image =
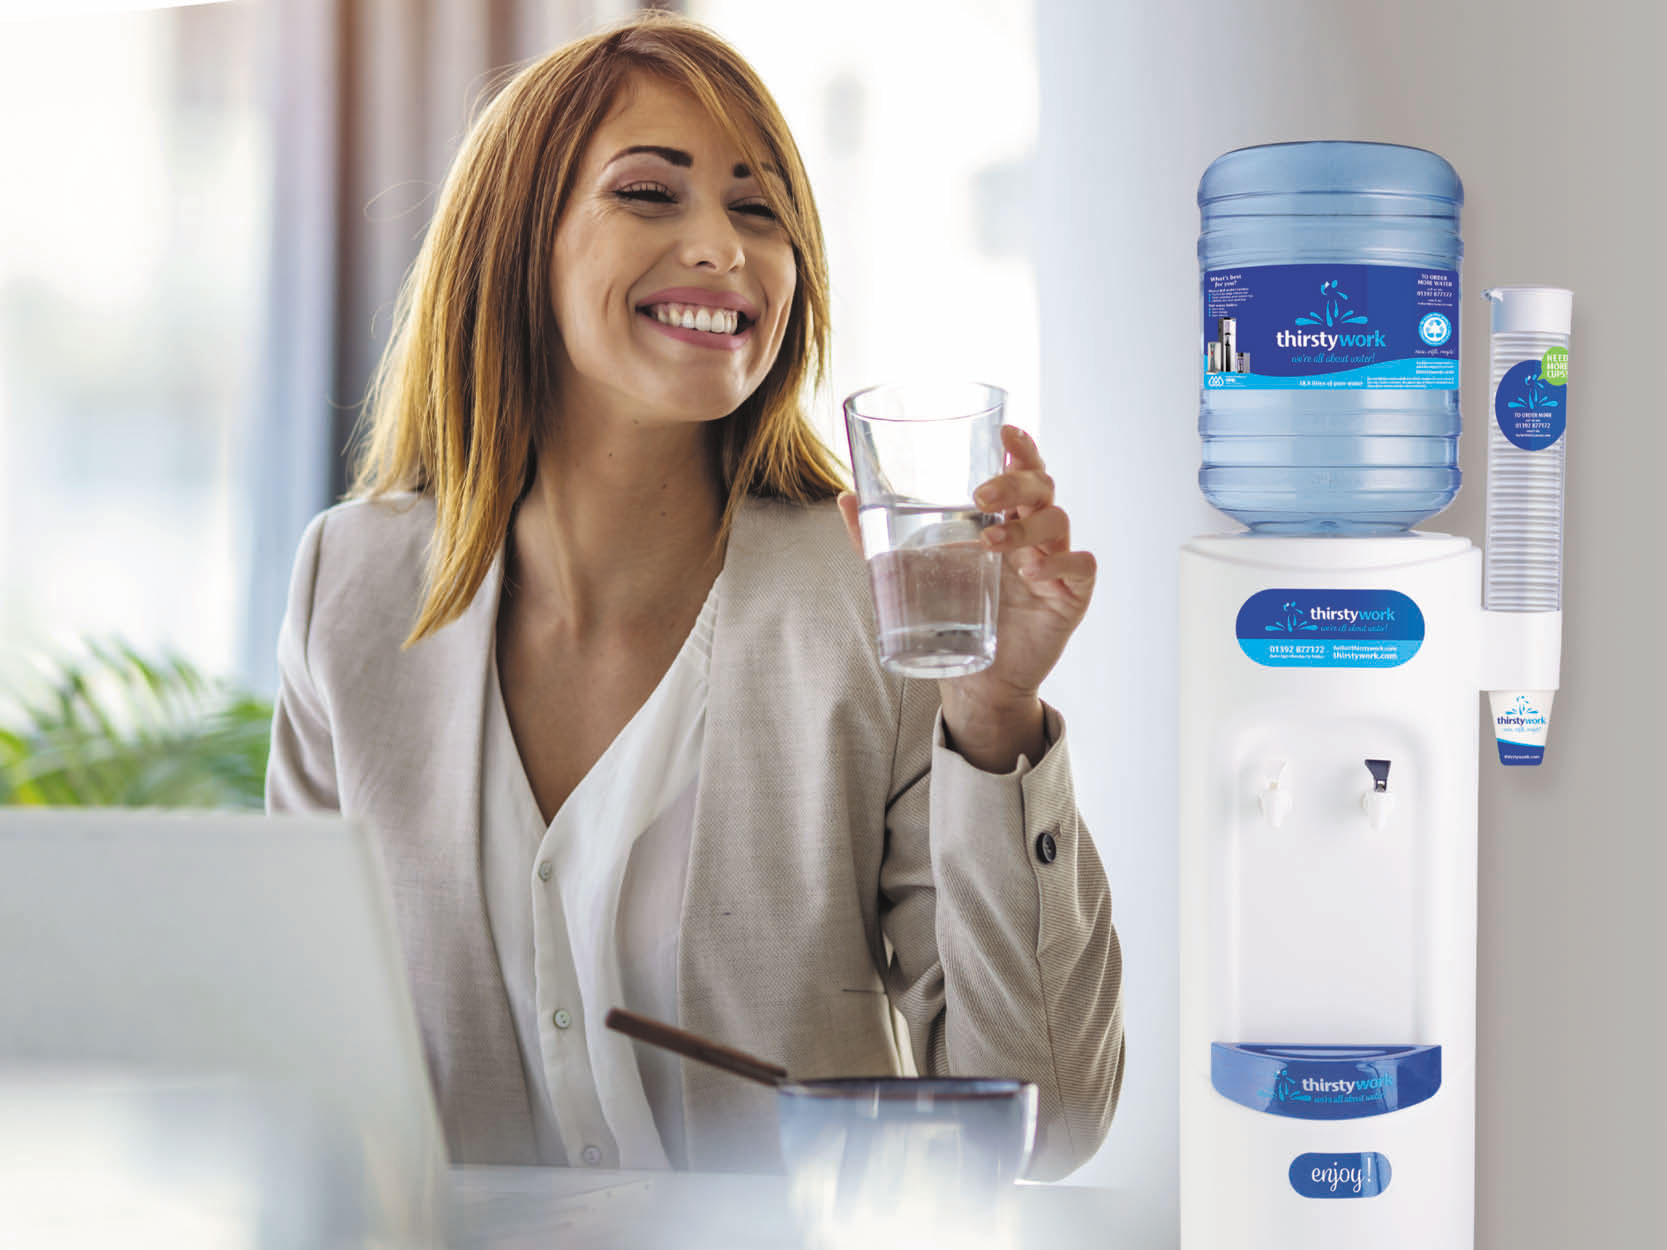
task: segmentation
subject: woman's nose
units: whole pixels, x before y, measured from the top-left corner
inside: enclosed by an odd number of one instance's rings
[[[692,212],[686,219],[686,230],[681,246],[683,263],[692,268],[702,268],[717,272],[733,272],[745,264],[745,252],[741,237],[730,217],[726,206],[720,203]]]

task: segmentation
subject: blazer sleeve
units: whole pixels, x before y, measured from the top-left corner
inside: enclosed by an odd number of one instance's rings
[[[326,517],[321,514],[310,523],[301,540],[292,573],[287,605],[278,640],[278,682],[265,787],[266,808],[269,813],[337,812],[340,806],[328,707],[314,680],[309,660],[315,598]]]
[[[1057,1180],[1085,1162],[1104,1140],[1120,1091],[1124,1054],[1120,951],[1105,872],[1075,804],[1063,719],[1052,707],[1045,709],[1049,749],[1033,767],[1022,758],[1013,773],[1001,777],[977,769],[948,747],[932,683],[907,681],[904,692],[881,878],[883,928],[891,950],[886,980],[890,998],[907,1025],[917,1070],[923,1075],[1010,1076],[1034,1082],[1039,1091],[1037,1139],[1027,1176]]]

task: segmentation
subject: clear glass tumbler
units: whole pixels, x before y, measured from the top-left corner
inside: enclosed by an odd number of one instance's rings
[[[848,396],[844,408],[859,507],[860,531],[873,592],[881,664],[890,671],[908,677],[943,678],[971,674],[988,666],[995,656],[1001,556],[982,547],[980,531],[1000,518],[981,511],[971,498],[978,486],[1001,472],[1003,457],[1000,438],[1007,392],[982,383],[883,384]]]

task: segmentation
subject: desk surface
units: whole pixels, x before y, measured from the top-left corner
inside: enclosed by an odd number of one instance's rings
[[[494,1167],[461,1167],[452,1169],[452,1250],[659,1250],[790,1250],[795,1244],[783,1177],[774,1176]],[[1065,1185],[1021,1185],[1015,1195],[1021,1250],[1165,1250],[1176,1245],[1176,1231],[1165,1216],[1130,1192]]]

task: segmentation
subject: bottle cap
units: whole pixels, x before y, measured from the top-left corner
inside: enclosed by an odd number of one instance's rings
[[[1572,319],[1572,291],[1563,288],[1528,286],[1508,286],[1485,289],[1481,294],[1492,303],[1491,332],[1495,334],[1525,332],[1570,335]]]

